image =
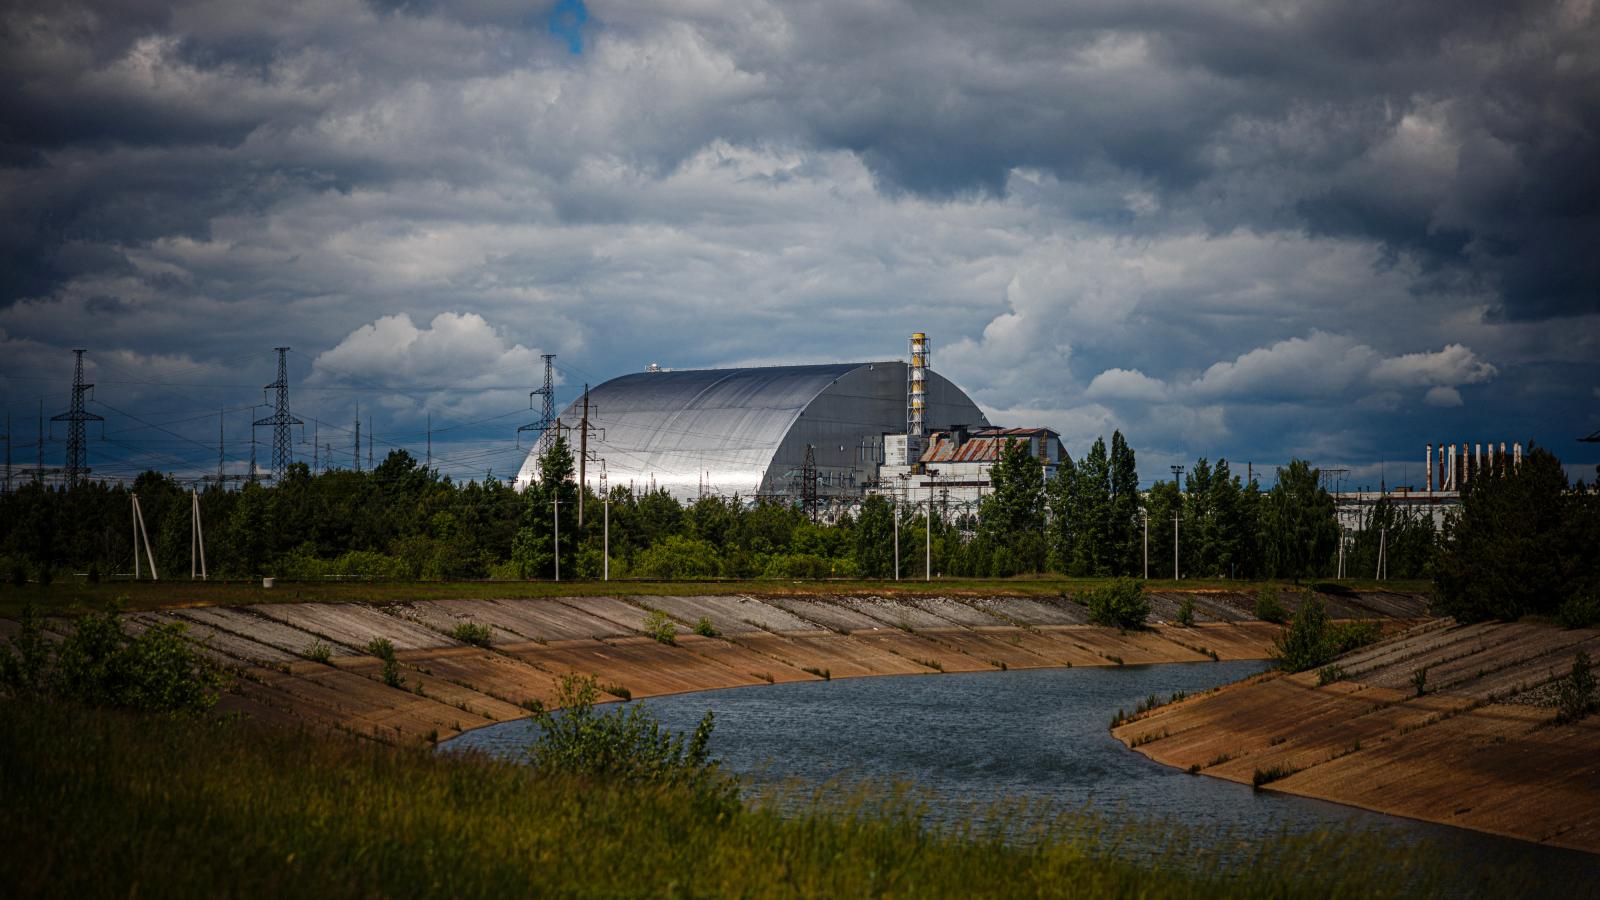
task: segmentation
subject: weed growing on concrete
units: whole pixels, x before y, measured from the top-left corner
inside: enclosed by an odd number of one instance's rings
[[[489,647],[492,639],[492,629],[487,625],[471,622],[461,622],[455,626],[451,635],[457,640],[467,644],[482,647]]]
[[[1560,724],[1570,723],[1583,718],[1596,709],[1596,681],[1588,654],[1582,650],[1576,654],[1571,672],[1557,684],[1558,711],[1556,721]]]
[[[996,668],[1000,669],[1001,671],[1005,671],[1009,668],[1004,661],[990,659],[990,664]]]
[[[1148,733],[1135,737],[1129,744],[1130,748],[1136,748],[1169,736],[1168,729],[1164,729],[1158,733]]]
[[[371,640],[366,647],[368,653],[383,661],[381,676],[384,683],[390,687],[403,688],[406,680],[401,676],[393,644],[388,639],[379,637]]]
[[[1087,592],[1086,599],[1090,622],[1094,624],[1129,629],[1142,628],[1150,611],[1150,602],[1144,597],[1141,582],[1130,578],[1119,578],[1104,586]]]
[[[675,645],[675,628],[669,617],[664,613],[658,610],[653,610],[646,615],[643,624],[643,628],[646,635],[659,642],[668,645]]]
[[[1193,627],[1195,619],[1195,605],[1192,598],[1186,596],[1180,604],[1174,622],[1182,627]]]
[[[1318,671],[1318,686],[1324,686],[1345,679],[1345,672],[1338,664],[1330,664],[1322,667]]]
[[[603,691],[624,701],[631,701],[632,697],[631,692],[628,688],[618,684],[606,684],[601,687]]]
[[[1231,754],[1225,752],[1219,754],[1206,763],[1204,767],[1208,768],[1221,765],[1230,761],[1235,757]]]
[[[17,633],[0,648],[0,695],[49,700],[66,700],[88,705],[157,712],[201,713],[213,706],[222,680],[216,669],[184,635],[186,626],[175,622],[154,626],[137,635],[128,635],[116,610],[86,614],[75,622],[70,632],[57,642],[47,638],[31,603],[26,605],[20,618]]]
[[[1415,697],[1421,697],[1427,692],[1427,678],[1428,666],[1423,666],[1414,671],[1410,679],[1415,691]]]
[[[1278,735],[1269,739],[1269,746],[1276,746],[1286,742],[1288,737],[1282,735]]]
[[[694,627],[694,633],[701,636],[709,638],[715,638],[721,635],[708,617],[700,617]]]
[[[941,662],[937,660],[931,660],[914,659],[913,661],[919,664],[943,673],[944,668]]]
[[[326,664],[330,662],[331,656],[331,649],[328,644],[321,641],[316,641],[301,653],[307,659],[316,662]]]
[[[1294,774],[1296,770],[1280,765],[1274,765],[1264,769],[1255,769],[1252,778],[1252,786],[1258,788],[1264,785]]]
[[[1254,606],[1254,613],[1257,619],[1277,624],[1282,624],[1288,620],[1287,612],[1280,601],[1275,587],[1268,585],[1258,589]]]
[[[758,677],[770,684],[776,683],[774,677],[770,672],[764,672],[762,673],[753,673]]]
[[[1124,665],[1123,658],[1117,655],[1107,654],[1102,654],[1107,660],[1118,666]]]
[[[1187,770],[1188,774],[1197,775],[1200,773],[1202,766],[1198,763],[1190,765]]]
[[[815,667],[803,667],[802,670],[826,681],[831,680],[831,671],[827,669]]]

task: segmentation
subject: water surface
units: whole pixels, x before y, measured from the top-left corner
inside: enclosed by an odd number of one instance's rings
[[[1213,778],[1199,777],[1153,762],[1108,735],[1110,717],[1151,694],[1195,693],[1263,671],[1263,661],[1239,661],[867,678],[757,686],[639,700],[673,731],[690,732],[709,708],[717,718],[710,750],[730,769],[756,784],[907,780],[935,792],[933,815],[954,818],[970,815],[973,806],[1017,798],[1064,810],[1085,808],[1109,816],[1168,820],[1210,833],[1249,837],[1327,828],[1382,829],[1399,851],[1424,844],[1462,862],[1466,876],[1530,862],[1555,883],[1573,884],[1597,867],[1595,857],[1253,788]],[[442,746],[520,757],[534,735],[534,725],[521,719],[467,732]]]

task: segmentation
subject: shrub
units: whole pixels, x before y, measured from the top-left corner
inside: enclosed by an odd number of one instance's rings
[[[366,645],[366,649],[369,654],[385,661],[392,661],[396,660],[394,646],[388,639],[379,637],[373,639]]]
[[[381,676],[385,684],[391,687],[400,688],[404,686],[405,681],[400,672],[398,662],[392,642],[385,638],[375,638],[365,647],[369,653],[383,661]]]
[[[1134,579],[1120,578],[1087,594],[1086,601],[1090,621],[1096,624],[1124,628],[1142,628],[1150,610],[1149,600],[1143,596],[1142,585]]]
[[[631,691],[627,688],[618,684],[607,684],[602,687],[605,692],[624,701],[631,701]]]
[[[1179,606],[1175,619],[1176,624],[1185,627],[1190,627],[1194,625],[1195,605],[1192,598],[1186,596],[1182,601]]]
[[[1375,642],[1381,637],[1381,631],[1377,623],[1369,621],[1348,621],[1329,624],[1328,635],[1329,651],[1332,656],[1339,656]]]
[[[694,633],[701,636],[709,638],[719,637],[721,635],[707,616],[699,618],[694,627]]]
[[[1252,781],[1252,786],[1258,788],[1263,785],[1292,775],[1296,771],[1285,766],[1279,765],[1274,765],[1264,769],[1256,769],[1253,774]]]
[[[321,641],[316,641],[304,650],[302,654],[306,659],[325,664],[329,662],[331,658],[331,648],[325,643]]]
[[[667,615],[659,610],[652,610],[646,616],[643,623],[644,633],[658,642],[669,645],[675,644],[675,627]]]
[[[1575,657],[1571,672],[1557,684],[1558,711],[1556,720],[1559,724],[1577,721],[1596,709],[1596,682],[1588,654],[1580,650]]]
[[[473,622],[461,622],[455,626],[451,635],[457,640],[474,646],[485,647],[490,646],[493,634],[490,626]]]
[[[1415,670],[1411,677],[1411,682],[1414,687],[1416,696],[1421,697],[1426,693],[1427,687],[1427,675],[1428,667],[1424,666]]]
[[[1334,656],[1328,636],[1329,630],[1325,604],[1319,595],[1308,592],[1289,626],[1274,642],[1274,657],[1281,668],[1291,672],[1299,672],[1325,665]]]
[[[1589,627],[1600,623],[1600,592],[1590,591],[1577,593],[1562,602],[1557,611],[1557,619],[1563,627],[1571,629]]]
[[[540,734],[528,749],[528,759],[534,768],[544,771],[637,782],[679,784],[691,787],[699,797],[731,809],[736,801],[736,786],[709,756],[708,747],[715,719],[709,710],[689,738],[664,731],[656,717],[640,704],[600,712],[595,709],[598,688],[593,677],[566,674],[557,681],[559,714],[534,701],[531,707]]]
[[[815,667],[803,667],[802,671],[812,674],[826,681],[831,681],[831,671],[827,669]]]
[[[1258,590],[1255,602],[1254,613],[1258,619],[1276,624],[1282,624],[1288,620],[1287,612],[1279,600],[1276,589],[1270,586],[1264,586]]]
[[[55,645],[43,637],[41,625],[31,605],[24,609],[17,634],[0,651],[0,684],[13,696],[56,697],[90,705],[123,708],[149,712],[198,713],[213,707],[221,680],[219,673],[186,637],[183,624],[171,623],[152,627],[137,636],[128,635],[116,610],[89,614],[78,620],[71,632]]]
[[[1334,664],[1329,664],[1318,670],[1318,686],[1325,686],[1345,678],[1345,673],[1341,666]]]

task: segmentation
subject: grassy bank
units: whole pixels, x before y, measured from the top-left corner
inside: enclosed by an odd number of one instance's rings
[[[955,834],[926,829],[906,804],[829,804],[782,817],[762,807],[720,811],[682,791],[543,777],[524,766],[257,728],[247,723],[133,715],[10,702],[0,703],[0,795],[0,880],[14,896],[490,896],[942,896],[971,895],[1371,897],[1426,892],[1436,883],[1416,856],[1366,835],[1312,834],[1246,847],[1219,863],[1216,836],[1205,836],[1200,851],[1176,830],[1115,828],[1075,816],[1059,819],[1010,844],[983,835],[982,828]]]
[[[390,602],[449,599],[514,599],[543,597],[588,596],[744,594],[767,596],[803,594],[904,594],[1057,596],[1064,592],[1078,593],[1107,585],[1113,578],[1019,577],[1007,579],[938,578],[931,581],[748,579],[743,580],[609,581],[523,581],[279,582],[273,589],[264,589],[259,581],[107,581],[91,583],[64,578],[51,585],[0,586],[0,616],[15,617],[27,601],[51,612],[71,613],[106,608],[111,602],[124,598],[123,608],[134,611],[189,606],[222,606],[288,602]],[[1179,581],[1154,579],[1143,583],[1148,591],[1197,590],[1228,590],[1252,592],[1268,584],[1282,591],[1295,589],[1293,583],[1190,579]],[[1428,592],[1429,581],[1374,581],[1357,579],[1336,583],[1347,589]]]

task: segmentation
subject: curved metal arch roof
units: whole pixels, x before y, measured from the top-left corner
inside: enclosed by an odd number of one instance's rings
[[[705,471],[713,484],[759,484],[779,445],[811,402],[842,376],[873,363],[834,364],[645,372],[616,377],[590,390],[590,423],[605,435],[590,447],[607,458],[613,477],[648,477],[679,483],[696,481]],[[536,469],[536,457],[531,452],[518,477],[517,486],[527,485]],[[572,403],[560,414],[564,425],[576,426],[582,400]]]

